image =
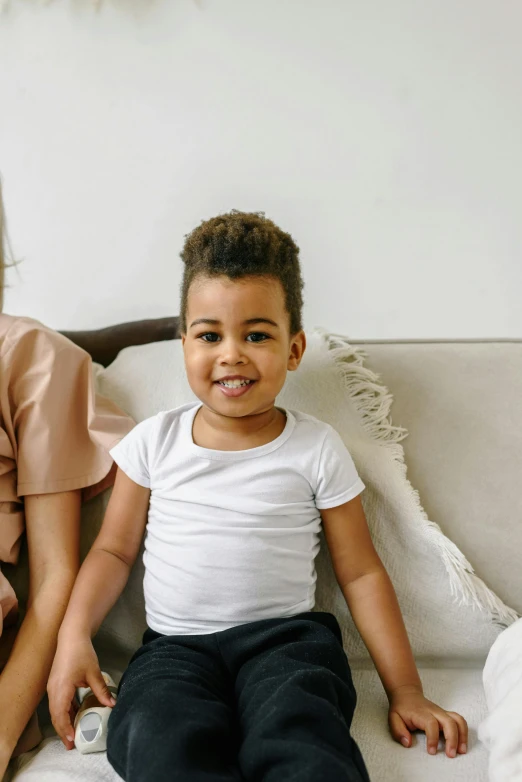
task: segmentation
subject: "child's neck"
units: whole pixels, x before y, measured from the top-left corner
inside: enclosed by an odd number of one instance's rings
[[[284,430],[286,423],[286,416],[282,411],[274,406],[265,411],[244,417],[230,417],[222,415],[202,405],[194,419],[192,435],[195,444],[208,449],[228,451],[249,449],[264,445],[276,439]]]

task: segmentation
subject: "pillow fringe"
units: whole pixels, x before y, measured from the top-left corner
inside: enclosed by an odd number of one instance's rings
[[[414,489],[408,479],[404,451],[401,443],[408,434],[407,429],[393,424],[390,415],[393,396],[382,383],[380,377],[363,364],[368,355],[361,349],[353,346],[343,337],[318,329],[340,374],[347,393],[361,417],[361,422],[364,429],[373,439],[379,441],[389,449],[411,491],[412,499],[416,510],[423,522],[423,530],[431,545],[438,549],[449,578],[451,592],[456,602],[482,611],[489,614],[493,623],[504,629],[518,619],[517,612],[505,604],[475,573],[473,568],[465,556],[453,542],[445,536],[438,524],[430,520],[421,504],[418,491]]]

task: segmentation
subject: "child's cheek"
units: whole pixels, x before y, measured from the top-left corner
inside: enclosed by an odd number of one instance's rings
[[[213,369],[213,363],[208,356],[199,354],[201,355],[194,356],[192,361],[190,363],[190,367],[187,365],[187,371],[190,371],[195,381],[207,380],[212,377]]]

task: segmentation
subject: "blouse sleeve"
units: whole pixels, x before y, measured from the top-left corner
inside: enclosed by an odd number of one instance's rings
[[[90,356],[64,337],[32,321],[26,326],[11,347],[5,361],[9,376],[11,420],[12,438],[16,448],[17,492],[19,497],[31,494],[84,489],[87,496],[92,496],[110,483],[113,462],[108,452],[132,429],[134,422],[113,403],[95,392]]]

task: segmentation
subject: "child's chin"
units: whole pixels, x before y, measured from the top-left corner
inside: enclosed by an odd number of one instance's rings
[[[248,395],[237,397],[228,397],[221,394],[221,398],[218,396],[213,396],[212,400],[208,400],[207,406],[220,414],[230,417],[244,417],[250,415],[254,415],[270,408],[273,404],[267,403],[263,405],[258,399],[248,398]]]
[[[217,411],[230,417],[241,417],[255,413],[257,409],[257,406],[248,403],[240,398],[226,398],[215,405]]]

